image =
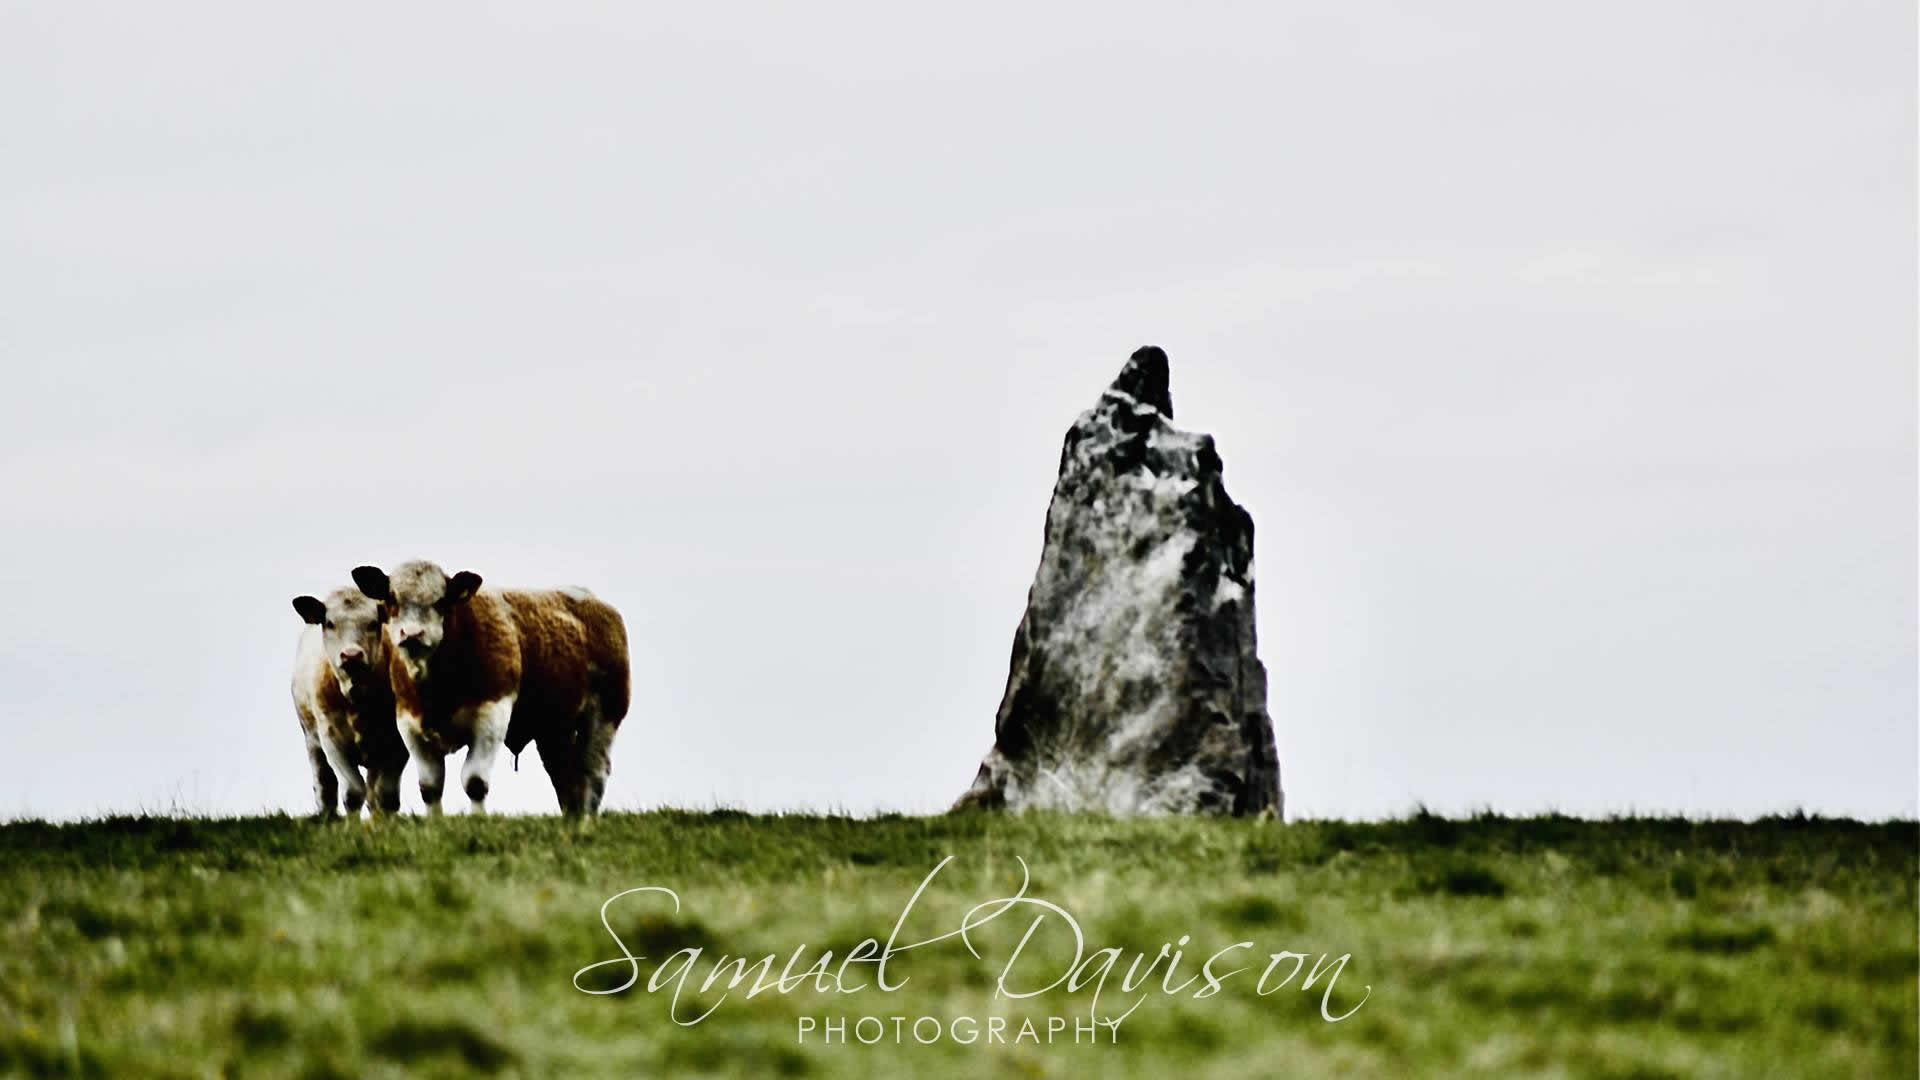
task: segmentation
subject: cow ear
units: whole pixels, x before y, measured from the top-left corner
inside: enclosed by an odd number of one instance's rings
[[[449,580],[444,600],[449,606],[469,599],[479,588],[482,580],[479,574],[470,571],[459,571]]]
[[[315,597],[308,595],[294,597],[292,603],[294,608],[301,616],[306,623],[312,625],[319,625],[324,622],[326,614],[325,605]]]
[[[387,575],[380,568],[372,566],[361,566],[354,569],[351,575],[357,587],[369,598],[378,601],[385,601],[389,599],[389,581]]]

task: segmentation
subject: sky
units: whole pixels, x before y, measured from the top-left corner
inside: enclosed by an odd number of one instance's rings
[[[608,806],[937,812],[964,790],[988,746],[1065,431],[1143,343],[1169,351],[1176,423],[1216,436],[1229,491],[1255,518],[1258,627],[1290,818],[1438,812],[1916,815],[1916,87],[1911,3],[1333,3],[1277,5],[491,5],[0,5],[0,568],[0,817],[307,811],[310,779],[287,684],[300,623],[289,599],[346,584],[352,566],[426,557],[500,585],[585,584],[623,610],[631,637],[634,707],[615,745]],[[528,758],[497,770],[493,809],[552,811],[545,774]]]

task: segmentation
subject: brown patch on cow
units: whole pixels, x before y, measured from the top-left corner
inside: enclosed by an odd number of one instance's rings
[[[464,709],[513,694],[516,699],[503,745],[515,755],[536,738],[565,742],[576,738],[591,697],[598,698],[609,722],[617,725],[629,709],[630,679],[624,623],[616,609],[585,592],[548,590],[497,590],[485,587],[446,613],[442,640],[429,662],[424,680],[416,681],[404,663],[395,658],[389,665],[396,706],[419,717],[424,737],[435,746],[451,749],[468,744],[472,734],[456,725],[456,715]]]

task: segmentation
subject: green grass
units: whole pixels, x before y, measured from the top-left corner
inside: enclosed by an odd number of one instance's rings
[[[585,830],[553,818],[403,819],[373,826],[269,818],[234,820],[115,819],[64,827],[30,822],[0,826],[0,1075],[187,1076],[1130,1076],[1153,1077],[1527,1075],[1617,1077],[1914,1076],[1920,826],[1793,818],[1750,823],[1426,817],[1370,824],[973,815],[867,820],[662,812],[609,815]],[[698,985],[719,955],[785,958],[805,945],[800,971],[827,948],[839,959],[869,936],[884,942],[917,885],[951,854],[906,921],[901,944],[958,927],[967,909],[1016,890],[1024,858],[1035,895],[1070,911],[1093,949],[1124,949],[1100,1001],[1103,1014],[1133,1005],[1117,986],[1133,956],[1190,937],[1174,986],[1216,950],[1248,940],[1214,969],[1253,964],[1207,998],[1161,993],[1163,963],[1112,1044],[985,1043],[894,1044],[890,1017],[994,1017],[1068,1020],[1087,1017],[1091,991],[996,999],[995,979],[1039,908],[1013,908],[975,931],[976,960],[957,938],[900,953],[888,962],[895,993],[872,988],[873,964],[851,966],[845,993],[703,990]],[[611,923],[642,961],[640,986],[597,997],[574,989],[576,969],[620,955],[598,920],[603,900],[642,884],[676,889],[680,915],[661,896],[631,896],[611,908]],[[1051,916],[1019,957],[1012,988],[1048,983],[1071,957],[1062,919]],[[1335,978],[1256,993],[1269,953],[1351,956]],[[800,1043],[800,1017],[887,1017],[879,1045]],[[703,950],[677,1006],[685,1017],[719,1006],[693,1027],[671,1022],[673,985],[646,991],[661,960],[690,947]],[[626,970],[611,966],[580,976],[588,987],[615,986]]]

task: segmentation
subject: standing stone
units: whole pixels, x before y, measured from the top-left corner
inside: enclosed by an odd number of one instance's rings
[[[1129,814],[1283,812],[1277,756],[1255,636],[1252,520],[1222,487],[1222,464],[1210,436],[1173,427],[1167,356],[1158,346],[1137,350],[1095,407],[1082,414],[1067,433],[1046,524],[1044,550],[1014,642],[1008,681],[995,722],[996,741],[956,808],[1037,808]]]

